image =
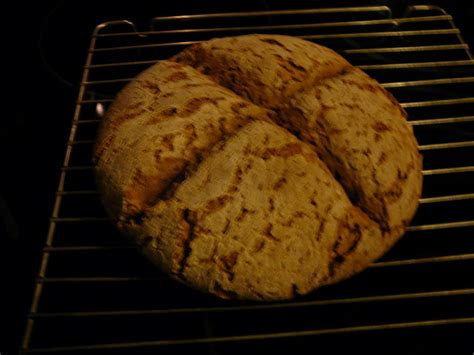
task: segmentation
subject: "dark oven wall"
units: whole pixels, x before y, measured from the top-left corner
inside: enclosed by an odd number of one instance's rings
[[[66,142],[74,109],[82,70],[91,33],[97,24],[104,21],[128,18],[146,30],[151,17],[164,15],[249,10],[265,10],[312,7],[332,7],[335,3],[330,1],[179,1],[135,1],[118,3],[110,1],[88,1],[55,1],[28,3],[16,2],[5,9],[4,34],[5,57],[4,72],[7,77],[7,113],[0,120],[2,167],[0,190],[0,234],[4,236],[1,249],[3,254],[5,283],[2,305],[3,334],[0,338],[0,354],[16,353],[23,335],[24,323],[31,300],[34,280],[39,264],[41,247],[45,239]],[[455,22],[472,48],[474,47],[474,37],[467,27],[474,21],[474,5],[472,1],[439,0],[429,2],[439,5],[453,15]],[[337,2],[338,6],[387,5],[392,7],[395,15],[402,15],[407,5],[428,3],[424,1],[345,1]]]

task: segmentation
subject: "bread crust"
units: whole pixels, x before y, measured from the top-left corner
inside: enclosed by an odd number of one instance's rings
[[[153,262],[172,277],[196,288],[226,298],[265,300],[288,299],[354,275],[385,253],[401,236],[415,213],[421,193],[421,159],[411,127],[406,123],[406,114],[394,98],[376,82],[330,49],[293,37],[274,35],[248,35],[213,40],[192,46],[168,61],[161,61],[141,74],[121,91],[107,113],[98,135],[94,152],[98,188],[107,211],[119,229],[133,240]]]

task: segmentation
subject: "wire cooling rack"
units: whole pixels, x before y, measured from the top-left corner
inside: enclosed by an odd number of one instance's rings
[[[379,6],[207,14],[153,18],[147,31],[141,31],[130,21],[114,21],[99,25],[92,35],[65,157],[22,346],[22,353],[104,353],[123,354],[195,352],[213,354],[240,354],[245,351],[279,354],[298,353],[309,347],[330,346],[334,349],[351,349],[356,343],[383,346],[385,354],[398,353],[407,344],[415,344],[421,352],[426,344],[440,345],[442,339],[450,338],[455,349],[470,342],[469,334],[474,334],[474,81],[474,61],[450,15],[436,6],[411,6],[403,18],[393,18],[390,8]],[[309,295],[290,302],[264,303],[225,301],[189,289],[163,276],[120,237],[107,219],[96,192],[91,161],[91,148],[101,117],[118,90],[146,67],[183,49],[186,45],[211,38],[257,32],[296,35],[332,48],[375,78],[399,100],[408,113],[424,158],[424,189],[418,213],[403,239],[383,258],[363,273],[339,284],[317,290]]]

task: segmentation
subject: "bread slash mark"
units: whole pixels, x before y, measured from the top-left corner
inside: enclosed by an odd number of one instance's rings
[[[161,150],[157,150],[155,153],[155,158],[158,165],[159,174],[155,176],[144,176],[143,174],[139,174],[134,177],[136,181],[128,190],[128,197],[133,200],[137,200],[149,206],[153,206],[160,200],[164,200],[171,199],[180,183],[186,178],[187,169],[189,162],[184,159],[168,157],[161,158]],[[141,171],[137,171],[137,173],[141,173]]]

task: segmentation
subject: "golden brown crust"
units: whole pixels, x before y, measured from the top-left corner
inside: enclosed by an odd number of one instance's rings
[[[406,121],[406,113],[392,96],[366,75],[329,49],[292,37],[273,35],[250,35],[213,40],[189,47],[170,61],[162,61],[140,75],[120,93],[108,112],[100,130],[94,154],[99,189],[106,208],[121,230],[135,240],[149,258],[176,279],[221,297],[265,300],[290,298],[348,277],[362,270],[388,250],[402,234],[415,211],[421,191],[421,160],[413,133]]]

